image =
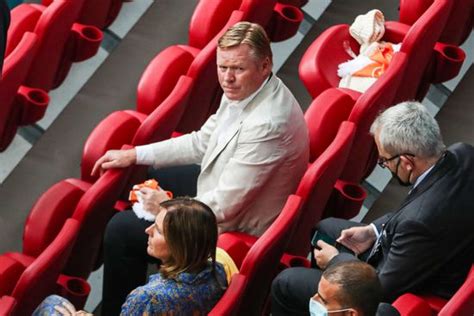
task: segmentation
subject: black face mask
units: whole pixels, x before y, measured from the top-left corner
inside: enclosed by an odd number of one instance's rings
[[[410,172],[407,179],[409,179],[406,181],[402,180],[398,175],[398,171],[400,163],[400,157],[396,167],[396,172],[390,171],[391,172],[393,177],[397,179],[398,183],[402,186],[407,187],[413,185],[409,182],[410,176],[411,178],[412,171],[410,171]]]

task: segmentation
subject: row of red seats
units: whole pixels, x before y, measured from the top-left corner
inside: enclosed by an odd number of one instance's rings
[[[0,110],[0,152],[4,151],[11,142],[19,126],[32,124],[43,117],[49,103],[48,91],[58,87],[65,79],[73,62],[79,62],[94,56],[98,51],[103,35],[100,29],[109,25],[117,15],[122,4],[122,0],[43,0],[41,4],[24,3],[14,8],[11,12],[11,23],[8,31],[3,74],[0,83],[0,102],[2,106]]]
[[[446,26],[446,21],[462,19],[461,30],[470,29],[472,20],[459,15],[462,10],[461,3],[439,0],[432,3],[411,26],[396,22],[386,22],[387,31],[384,39],[402,43],[402,50],[395,55],[386,73],[370,88],[363,94],[347,89],[336,88],[339,80],[336,76],[337,65],[348,58],[342,44],[346,40],[351,40],[352,50],[359,51],[355,42],[349,38],[348,25],[334,26],[322,34],[307,51],[300,64],[300,76],[309,91],[315,98],[305,114],[310,134],[311,159],[316,159],[302,179],[295,196],[291,196],[279,217],[263,236],[259,238],[240,233],[223,233],[219,239],[219,246],[227,250],[241,269],[239,274],[235,276],[229,288],[211,314],[220,315],[262,314],[265,309],[272,275],[277,274],[279,261],[281,266],[310,266],[305,257],[309,250],[309,237],[313,226],[324,216],[354,217],[359,210],[365,194],[359,184],[374,168],[377,156],[375,144],[369,133],[370,126],[376,115],[385,108],[401,101],[423,97],[430,82],[444,81],[456,76],[464,59],[464,52],[456,46],[438,42],[443,34],[451,32]],[[440,298],[426,297],[417,304],[412,303],[413,293],[402,297],[393,304],[404,315],[431,315],[438,312],[442,315],[472,315],[474,308],[472,304],[474,296],[473,272],[463,286],[448,303]],[[326,175],[317,165],[326,163],[337,163],[331,166],[332,171]],[[335,148],[345,148],[345,155],[327,157]],[[353,131],[349,141],[347,133],[348,124],[352,124]],[[409,10],[401,2],[405,15]],[[343,142],[344,128],[347,138]],[[299,228],[291,233],[294,226]]]
[[[189,45],[177,45],[164,50],[150,63],[141,80],[138,89],[137,111],[129,110],[114,113],[103,122],[113,121],[112,130],[99,134],[101,123],[90,136],[84,148],[84,152],[103,150],[100,155],[108,149],[125,147],[129,144],[136,145],[168,138],[179,126],[183,126],[181,131],[197,129],[216,108],[221,92],[218,85],[215,64],[215,55],[217,39],[228,27],[242,20],[251,20],[264,25],[273,38],[284,39],[293,35],[302,19],[302,13],[297,7],[268,0],[264,1],[247,0],[241,1],[222,1],[208,0],[199,2],[191,21]],[[0,295],[12,295],[17,301],[16,314],[26,314],[48,294],[59,293],[69,299],[79,308],[83,306],[90,288],[85,280],[91,272],[100,266],[101,240],[106,223],[116,211],[114,207],[122,192],[127,192],[131,183],[141,182],[145,170],[139,167],[108,171],[99,178],[90,178],[90,169],[84,173],[87,163],[82,159],[83,179],[66,179],[54,185],[43,194],[34,205],[27,219],[24,230],[22,253],[9,253],[2,255],[6,263],[0,265],[0,283],[5,286]],[[50,253],[62,231],[70,221],[75,221],[78,226],[74,235],[75,243],[71,242],[72,251],[60,253],[48,259],[52,262],[60,262],[56,268],[48,267],[37,268],[46,253]],[[17,295],[14,289],[24,282],[23,274],[39,273],[35,277],[41,280],[42,288],[26,282],[28,289],[34,289],[36,295],[25,303],[24,296]],[[188,103],[189,98],[193,98],[192,108]],[[5,298],[6,304],[12,301]]]

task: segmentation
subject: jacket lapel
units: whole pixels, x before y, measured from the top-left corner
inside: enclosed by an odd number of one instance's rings
[[[428,189],[437,181],[446,174],[449,169],[450,169],[454,162],[454,158],[452,154],[448,150],[444,156],[440,158],[440,159],[435,166],[428,176],[415,188],[410,192],[402,204],[399,209],[401,209],[404,207],[423,193]]]
[[[211,153],[208,158],[204,160],[201,169],[202,170],[206,169],[217,157],[224,149],[227,145],[238,132],[241,129],[243,121],[245,120],[256,106],[262,102],[262,99],[266,98],[269,93],[273,90],[274,85],[276,85],[276,79],[273,74],[267,83],[262,89],[245,107],[237,120],[228,128],[232,129],[227,134],[225,139],[220,142],[218,140],[220,135],[212,135],[213,140],[210,144],[210,146],[214,146]]]

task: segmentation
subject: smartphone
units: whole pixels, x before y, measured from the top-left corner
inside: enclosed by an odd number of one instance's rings
[[[319,231],[315,231],[315,232],[311,241],[311,245],[316,249],[320,249],[320,248],[317,244],[318,240],[322,240],[330,245],[334,246],[337,250],[342,251],[353,254],[355,253],[350,249],[346,247],[328,235]]]
[[[315,231],[315,232],[311,241],[311,245],[319,250],[320,248],[317,244],[318,241],[321,240],[333,246],[336,246],[336,240],[331,237],[328,235],[319,231]]]

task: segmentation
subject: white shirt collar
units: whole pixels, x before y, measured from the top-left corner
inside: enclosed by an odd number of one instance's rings
[[[430,171],[434,168],[435,164],[433,164],[433,165],[422,173],[416,180],[413,186],[413,189],[428,175]]]

